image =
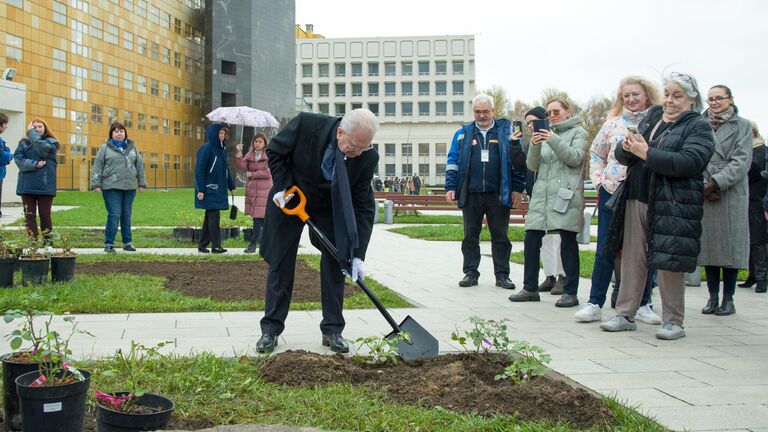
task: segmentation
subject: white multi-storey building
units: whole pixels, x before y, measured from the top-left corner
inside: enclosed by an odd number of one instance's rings
[[[471,119],[471,100],[475,95],[474,36],[468,35],[451,36],[329,39],[324,38],[297,39],[297,97],[306,109],[331,115],[342,115],[349,110],[364,107],[378,115],[381,127],[373,142],[381,157],[376,176],[408,176],[416,172],[427,185],[443,185],[447,153],[453,134],[461,124]]]

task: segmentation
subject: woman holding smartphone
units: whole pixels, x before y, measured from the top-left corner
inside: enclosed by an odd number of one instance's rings
[[[558,307],[573,307],[579,304],[577,296],[579,273],[579,254],[576,235],[581,230],[584,204],[583,193],[583,175],[588,142],[586,131],[581,127],[579,118],[572,115],[569,103],[562,99],[553,99],[547,103],[547,114],[551,125],[549,129],[538,129],[535,123],[533,136],[526,160],[528,168],[537,173],[525,225],[524,257],[525,257],[523,290],[508,299],[514,302],[540,301],[538,287],[540,252],[544,235],[549,232],[559,232],[561,239],[560,253],[565,273],[565,282],[562,295],[554,305]]]

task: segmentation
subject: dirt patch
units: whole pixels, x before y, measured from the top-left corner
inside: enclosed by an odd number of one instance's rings
[[[465,354],[442,355],[434,358],[406,362],[384,367],[364,365],[341,355],[328,356],[302,351],[287,351],[270,356],[261,367],[262,378],[267,382],[307,388],[336,383],[347,383],[384,391],[388,398],[396,402],[433,407],[439,406],[455,412],[485,415],[512,415],[522,420],[562,422],[580,429],[595,427],[607,429],[616,422],[612,413],[598,397],[556,378],[554,373],[536,378],[525,385],[517,385],[509,380],[496,381],[493,377],[505,369],[505,357],[500,355],[480,356]]]
[[[121,262],[77,263],[77,272],[82,273],[102,275],[113,273],[125,273],[160,276],[166,279],[165,288],[190,296],[215,299],[219,301],[264,300],[268,266],[266,262],[259,260],[247,261],[205,262]],[[296,302],[320,302],[320,273],[310,267],[302,260],[297,260],[292,300]],[[345,298],[361,292],[357,286],[345,283]]]

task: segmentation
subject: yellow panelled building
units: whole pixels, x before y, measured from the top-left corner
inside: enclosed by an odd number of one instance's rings
[[[149,188],[191,187],[193,183],[194,153],[204,138],[202,109],[205,91],[204,60],[205,43],[202,30],[204,17],[202,0],[171,1],[115,0],[0,0],[0,70],[15,69],[14,81],[26,84],[26,122],[38,117],[45,120],[62,145],[59,152],[58,189],[88,189],[91,160],[107,137],[110,124],[115,121],[122,122],[144,157]],[[21,137],[3,136],[13,150]]]

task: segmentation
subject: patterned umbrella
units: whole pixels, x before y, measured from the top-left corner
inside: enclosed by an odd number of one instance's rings
[[[206,116],[210,121],[221,122],[230,124],[257,127],[278,127],[279,123],[271,113],[246,106],[240,106],[236,107],[220,107],[211,112]]]

